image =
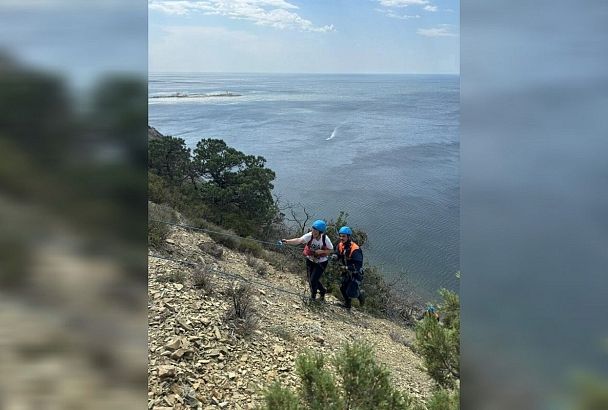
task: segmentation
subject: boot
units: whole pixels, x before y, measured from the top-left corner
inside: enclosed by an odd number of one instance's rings
[[[365,294],[362,292],[361,291],[358,298],[360,306],[364,306],[365,300]]]

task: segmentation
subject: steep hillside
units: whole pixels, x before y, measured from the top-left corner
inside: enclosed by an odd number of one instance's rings
[[[152,257],[149,261],[149,409],[175,408],[201,408],[251,409],[261,402],[263,389],[278,378],[284,385],[298,385],[293,362],[301,352],[310,349],[332,356],[346,341],[365,340],[373,345],[379,361],[386,364],[392,373],[394,384],[401,390],[423,400],[429,396],[433,384],[422,368],[422,361],[407,345],[414,341],[414,333],[389,321],[375,318],[355,310],[349,313],[339,307],[337,299],[328,294],[326,303],[310,306],[304,302],[303,261],[301,273],[278,271],[261,259],[257,263],[266,265],[267,274],[260,276],[251,266],[251,257],[218,245],[206,234],[173,227],[166,242],[166,255],[169,259],[190,261],[190,265]],[[258,317],[257,328],[247,337],[240,336],[224,318],[233,305],[228,291],[240,282],[234,274],[251,282],[253,303]],[[204,291],[194,286],[193,275],[195,271],[211,279],[210,290]]]

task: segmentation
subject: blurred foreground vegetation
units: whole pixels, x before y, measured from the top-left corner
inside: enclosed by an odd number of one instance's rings
[[[146,146],[147,94],[145,78],[109,75],[77,94],[68,87],[59,73],[51,73],[22,65],[8,55],[0,53],[0,273],[0,328],[4,330],[1,340],[3,378],[0,382],[0,408],[139,408],[145,405],[145,396],[140,395],[146,383],[146,241]]]
[[[143,168],[147,158],[145,132],[142,126],[146,121],[146,83],[137,78],[127,77],[108,77],[95,84],[86,95],[77,97],[71,94],[59,76],[24,67],[3,54],[0,59],[0,195],[7,201],[20,204],[21,208],[35,206],[34,212],[48,224],[60,221],[80,237],[80,250],[109,256],[122,265],[130,277],[143,283],[145,279],[141,269],[146,260],[136,253],[145,242],[146,215],[141,212],[146,203],[146,174]],[[0,282],[6,285],[16,284],[15,267],[27,272],[31,258],[26,257],[33,241],[37,240],[33,232],[45,224],[27,224],[21,227],[6,223],[0,230],[11,232],[18,231],[32,233],[18,236],[10,248],[0,247],[4,269],[0,269]]]

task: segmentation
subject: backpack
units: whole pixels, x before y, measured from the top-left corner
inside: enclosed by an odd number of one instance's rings
[[[313,256],[314,258],[314,254],[310,246],[312,243],[313,239],[312,235],[311,238],[304,248],[303,253],[306,256]],[[328,249],[327,245],[326,244],[326,235],[324,232],[321,239],[323,245],[321,249]]]

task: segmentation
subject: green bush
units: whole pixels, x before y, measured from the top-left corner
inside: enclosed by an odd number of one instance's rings
[[[459,399],[459,394],[458,390],[451,392],[441,389],[436,391],[426,405],[427,410],[458,410],[460,407]]]
[[[390,382],[390,373],[385,366],[377,364],[371,347],[367,345],[349,344],[344,347],[341,353],[337,355],[335,363],[339,374],[341,378],[344,391],[344,398],[347,408],[358,409],[407,409],[413,406],[413,400],[396,390]]]
[[[576,409],[585,410],[599,410],[608,408],[608,380],[602,374],[586,373],[577,374],[574,381]]]
[[[173,202],[174,196],[175,194],[168,183],[161,177],[151,172],[148,172],[148,196],[149,200],[155,203],[160,204],[162,203],[169,204]]]
[[[164,244],[169,232],[168,226],[164,224],[156,222],[149,222],[148,227],[148,245],[154,248],[159,249],[163,248]]]
[[[264,394],[265,398],[265,402],[261,409],[264,410],[299,410],[301,407],[297,396],[288,389],[281,387],[280,382],[274,382],[266,391]]]
[[[367,312],[377,316],[387,317],[390,305],[393,299],[391,293],[391,289],[381,273],[380,273],[376,267],[366,266],[364,272],[364,278],[361,286],[366,298],[364,308]]]
[[[221,234],[215,233],[209,233],[209,236],[217,243],[227,247],[227,248],[232,249],[237,249],[240,243],[239,239],[233,236],[229,236]]]
[[[455,386],[455,380],[459,378],[460,364],[460,308],[458,295],[454,292],[442,288],[440,292],[445,302],[438,307],[444,318],[443,324],[439,322],[434,318],[428,315],[416,325],[416,349],[422,356],[429,375],[441,386],[449,388]]]
[[[300,394],[307,407],[313,410],[325,410],[340,409],[344,407],[342,400],[336,387],[334,378],[324,366],[324,354],[309,352],[299,356],[296,361],[296,372],[301,379]]]
[[[149,220],[148,227],[148,245],[157,249],[161,249],[165,246],[165,241],[170,231],[170,226],[164,223],[155,221],[163,221],[173,223],[177,221],[177,216],[174,210],[167,206],[163,205],[159,205],[152,203],[148,203],[148,216]]]
[[[389,372],[384,365],[379,365],[376,361],[371,347],[365,344],[346,344],[332,361],[339,379],[338,383],[326,365],[324,356],[318,353],[308,352],[300,355],[296,361],[296,371],[301,381],[299,388],[299,405],[296,401],[296,397],[288,388],[283,388],[277,383],[273,384],[265,393],[265,404],[262,408],[270,410],[286,408],[297,409],[302,408],[318,410],[347,409],[357,410],[378,409],[396,410],[401,409],[413,409],[420,408],[411,398],[395,389],[391,384]]]
[[[256,257],[261,257],[264,250],[259,243],[251,239],[241,239],[236,249],[242,252],[247,253],[252,255]]]

